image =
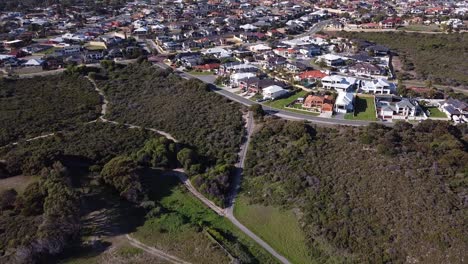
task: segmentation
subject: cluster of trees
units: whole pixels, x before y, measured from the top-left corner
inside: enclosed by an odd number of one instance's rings
[[[154,132],[135,129],[129,129],[126,127],[103,123],[91,123],[89,124],[81,125],[70,131],[64,131],[55,135],[55,136],[39,140],[22,143],[18,145],[0,149],[0,155],[5,162],[0,164],[0,172],[3,168],[4,173],[3,177],[8,177],[22,174],[25,175],[36,175],[41,171],[43,167],[51,166],[55,161],[60,161],[65,164],[75,161],[79,161],[90,165],[92,170],[99,172],[103,165],[110,161],[114,157],[122,154],[129,155],[143,146],[146,141],[155,136]]]
[[[98,85],[103,87],[109,100],[109,118],[123,123],[129,123],[159,129],[169,133],[179,140],[181,146],[188,146],[191,151],[181,153],[185,170],[191,175],[199,175],[196,182],[199,187],[210,197],[215,197],[221,204],[224,199],[226,187],[230,181],[228,175],[220,175],[229,172],[231,165],[237,161],[237,153],[243,137],[244,131],[241,106],[232,102],[208,89],[207,85],[199,81],[191,80],[184,80],[169,71],[157,69],[145,62],[140,64],[133,64],[123,68],[108,69],[105,78],[98,78]]]
[[[396,51],[397,51],[403,63],[403,69],[407,71],[415,70],[419,79],[431,79],[435,84],[456,85],[468,85],[468,62],[464,57],[459,54],[464,54],[468,48],[468,33],[452,34],[427,34],[409,33],[401,32],[397,33],[393,32],[378,33],[362,32],[344,32],[339,33],[344,37],[354,39],[358,38],[370,41],[387,46]]]
[[[71,187],[67,169],[60,163],[54,163],[51,168],[46,168],[42,171],[40,181],[29,185],[23,193],[19,196],[15,190],[6,190],[0,193],[1,212],[0,223],[0,249],[2,257],[0,259],[3,263],[32,263],[48,255],[60,253],[69,242],[77,238],[80,230],[79,200],[77,194]]]
[[[76,124],[88,122],[97,118],[100,111],[100,99],[98,94],[94,90],[91,84],[85,79],[76,75],[57,75],[59,76],[42,77],[38,77],[31,79],[22,79],[16,80],[4,79],[0,79],[0,122],[2,125],[0,128],[0,146],[5,145],[19,139],[38,136],[44,133],[50,133],[59,130],[72,127]]]
[[[425,121],[415,126],[408,123],[398,123],[392,128],[374,124],[364,128],[341,127],[333,128],[312,127],[302,122],[291,122],[267,119],[258,133],[254,136],[248,152],[243,185],[244,191],[256,203],[271,204],[302,209],[301,220],[313,256],[320,262],[331,261],[365,263],[403,262],[409,259],[422,262],[460,262],[466,255],[466,241],[467,231],[463,220],[466,214],[468,157],[467,146],[468,130],[466,126],[452,126],[445,122]]]

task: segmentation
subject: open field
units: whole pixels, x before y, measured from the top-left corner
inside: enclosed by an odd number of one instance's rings
[[[276,207],[270,206],[266,206],[255,204],[249,204],[248,198],[241,196],[236,200],[235,213],[236,218],[251,230],[263,239],[284,256],[293,263],[314,263],[314,261],[309,255],[304,234],[300,227],[296,217],[291,210],[282,210]]]
[[[32,183],[38,180],[40,178],[36,177],[19,175],[21,176],[16,176],[3,179],[0,179],[0,192],[1,192],[8,189],[15,189],[18,193],[22,193],[27,186]]]
[[[345,119],[354,120],[360,120],[377,121],[375,112],[376,110],[375,106],[374,97],[370,96],[357,95],[355,99],[355,111],[353,115],[353,113],[349,113],[345,115]]]

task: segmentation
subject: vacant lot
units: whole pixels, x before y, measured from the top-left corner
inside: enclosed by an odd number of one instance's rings
[[[263,239],[287,258],[293,263],[315,263],[307,252],[309,251],[306,245],[306,239],[303,232],[300,228],[297,218],[291,210],[282,210],[276,207],[256,204],[249,204],[248,198],[241,197],[236,201],[235,214],[238,220]]]
[[[374,96],[369,96],[359,95],[357,96],[356,96],[354,105],[355,107],[355,111],[353,115],[353,113],[349,113],[345,115],[345,119],[356,120],[363,120],[374,121],[376,120]]]

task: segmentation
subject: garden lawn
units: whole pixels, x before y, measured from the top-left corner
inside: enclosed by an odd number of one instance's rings
[[[282,210],[272,206],[265,206],[257,204],[249,204],[247,197],[242,196],[237,199],[234,213],[237,219],[247,227],[263,239],[281,254],[293,263],[301,264],[304,263],[314,263],[314,260],[308,255],[309,250],[306,245],[306,239],[292,210]]]
[[[354,120],[359,120],[376,121],[376,110],[375,106],[374,97],[372,96],[368,96],[358,95],[355,99],[355,111],[353,115],[353,113],[349,113],[345,115],[345,119]]]
[[[441,111],[436,107],[428,107],[423,110],[428,110],[430,113],[430,117],[435,118],[447,118],[447,115]]]

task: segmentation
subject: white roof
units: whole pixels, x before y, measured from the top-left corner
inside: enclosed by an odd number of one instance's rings
[[[140,28],[134,30],[134,32],[147,32],[148,30],[148,29],[144,27],[140,27]]]
[[[257,27],[253,25],[249,24],[245,24],[247,25],[243,25],[239,27],[245,30],[253,30],[257,29]]]
[[[326,60],[331,61],[345,58],[343,57],[332,54],[326,54],[321,56],[320,57],[320,58]]]
[[[29,66],[38,66],[43,65],[41,64],[45,61],[38,59],[31,59],[27,61],[24,65]]]
[[[354,95],[355,94],[346,92],[340,91],[342,92],[339,92],[336,100],[336,104],[341,105],[348,105],[352,103],[353,101]]]
[[[232,54],[232,52],[223,48],[217,47],[214,48],[210,48],[203,52],[201,53],[208,54],[212,54],[221,53],[219,54],[230,56],[228,55]]]
[[[269,86],[263,89],[263,92],[266,93],[274,93],[286,90],[281,87],[277,85],[272,85],[270,86]]]
[[[263,44],[259,44],[257,45],[251,46],[248,48],[252,51],[267,50],[271,50],[271,47],[268,46]]]
[[[2,60],[15,57],[16,56],[10,55],[0,54],[0,60]]]
[[[242,80],[240,79],[255,77],[256,75],[256,74],[248,72],[246,73],[238,73],[232,74],[230,78],[233,80]]]

